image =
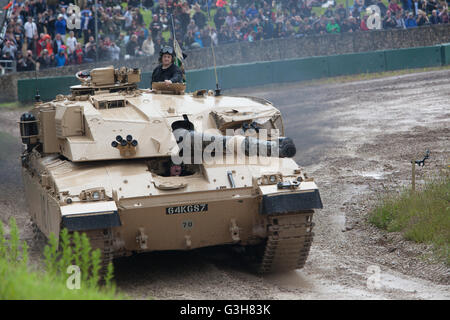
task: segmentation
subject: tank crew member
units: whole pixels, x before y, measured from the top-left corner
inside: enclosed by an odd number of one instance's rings
[[[180,165],[172,165],[170,168],[170,176],[181,176],[182,174],[182,166]]]
[[[160,55],[159,59],[160,65],[153,70],[152,77],[152,82],[164,82],[168,84],[173,83],[182,83],[183,75],[181,69],[173,63],[175,56],[174,50],[169,46],[164,46],[160,51]]]

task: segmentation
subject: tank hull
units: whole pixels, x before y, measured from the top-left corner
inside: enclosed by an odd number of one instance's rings
[[[232,237],[231,230],[233,222],[239,227],[239,241],[248,242],[255,239],[252,230],[253,226],[262,223],[257,211],[258,207],[255,195],[251,194],[252,189],[232,189],[234,190],[188,193],[176,200],[169,196],[163,196],[131,199],[123,202],[119,214],[123,226],[116,228],[124,242],[124,246],[127,251],[138,251],[142,250],[136,240],[136,231],[142,229],[148,237],[146,250],[152,251],[157,250],[168,250],[191,249],[235,242]]]

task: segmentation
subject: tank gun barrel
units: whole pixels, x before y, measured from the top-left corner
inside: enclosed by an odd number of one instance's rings
[[[195,152],[204,152],[207,148],[211,151],[217,152],[217,150],[222,150],[223,153],[230,152],[236,152],[250,156],[263,156],[285,158],[290,158],[296,155],[296,148],[294,143],[291,138],[285,137],[280,137],[274,140],[262,140],[254,137],[217,135],[183,129],[178,129],[174,131],[177,142],[183,150],[189,149]]]

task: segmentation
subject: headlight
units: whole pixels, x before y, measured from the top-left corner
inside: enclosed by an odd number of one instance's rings
[[[89,189],[81,191],[80,195],[80,199],[84,201],[96,201],[105,200],[106,198],[105,192],[104,188],[91,188],[93,189]]]
[[[100,193],[98,191],[94,191],[93,193],[92,191],[92,199],[95,200],[99,200],[100,198]]]
[[[282,175],[280,174],[268,174],[270,175],[266,175],[260,176],[262,177],[258,179],[258,184],[263,185],[271,185],[276,184],[281,181],[282,181]]]

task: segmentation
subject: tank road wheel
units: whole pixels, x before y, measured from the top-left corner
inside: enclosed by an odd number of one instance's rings
[[[298,269],[303,267],[307,259],[314,234],[312,230],[314,223],[312,222],[313,210],[292,213],[273,215],[268,216],[267,225],[268,238],[262,244],[248,247],[248,252],[251,256],[257,272],[261,274],[286,271]]]
[[[41,242],[46,242],[47,238],[46,237],[41,231],[36,223],[32,220],[31,221],[31,225],[33,240],[34,242],[38,242],[43,241]]]
[[[32,240],[28,243],[30,247],[29,249],[34,251],[35,250],[42,251],[47,243],[48,240],[44,233],[42,232],[36,223],[32,220],[31,220]]]

